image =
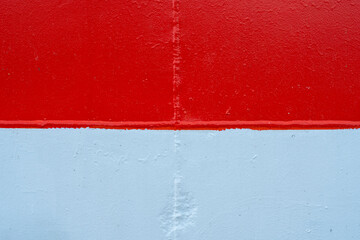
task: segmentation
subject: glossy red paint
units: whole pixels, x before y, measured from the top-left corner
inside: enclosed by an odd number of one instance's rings
[[[52,1],[48,0],[28,1],[0,0],[0,82],[0,127],[94,127],[117,128],[184,129],[214,129],[237,128],[272,129],[354,128],[360,127],[360,6],[360,2],[353,0],[250,1],[224,0],[122,1],[108,0]]]

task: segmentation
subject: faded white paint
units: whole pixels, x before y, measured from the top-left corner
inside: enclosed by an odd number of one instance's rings
[[[292,239],[360,239],[360,130],[304,131],[262,131],[240,130],[214,131],[168,131],[69,129],[0,129],[0,239],[20,239],[24,240],[59,239],[65,240],[94,239],[108,240],[121,239],[141,240],[146,239],[204,239],[209,240],[228,239],[275,239],[279,240]]]

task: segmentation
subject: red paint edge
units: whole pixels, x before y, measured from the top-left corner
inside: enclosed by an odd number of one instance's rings
[[[91,128],[114,129],[142,129],[165,130],[214,130],[237,129],[269,130],[312,129],[356,129],[360,128],[360,121],[338,121],[334,120],[316,121],[305,121],[300,120],[294,121],[268,121],[264,120],[260,121],[185,121],[177,122],[179,121],[139,122],[121,122],[99,121],[82,121],[60,120],[24,120],[12,121],[0,120],[0,128],[79,128]]]

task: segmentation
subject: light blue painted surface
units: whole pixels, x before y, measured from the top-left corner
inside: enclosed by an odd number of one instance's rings
[[[0,129],[0,239],[43,240],[70,240],[91,239],[108,240],[180,239],[229,240],[251,239],[268,240],[360,239],[360,130],[313,131],[262,131],[240,130],[216,131],[137,131],[79,129],[50,129],[46,130],[12,129]]]

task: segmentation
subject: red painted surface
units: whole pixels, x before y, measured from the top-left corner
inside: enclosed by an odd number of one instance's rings
[[[203,0],[111,1],[52,1],[48,0],[34,1],[0,0],[0,109],[0,127],[83,127],[181,129],[215,129],[246,127],[258,129],[357,128],[360,124],[360,2],[355,0],[247,1]]]
[[[360,2],[348,0],[343,1],[329,0],[325,1],[313,0],[287,1],[278,0],[238,1],[211,0],[207,1],[181,0],[182,37],[181,35],[182,65],[181,103],[184,110],[183,119],[190,120],[296,120],[360,120]]]
[[[0,57],[1,72],[0,107],[0,120],[86,120],[119,121],[159,121],[169,119],[173,117],[172,102],[172,4],[167,1],[139,1],[99,0],[95,1],[81,0],[72,1],[52,0],[0,0],[0,38],[1,42]]]

